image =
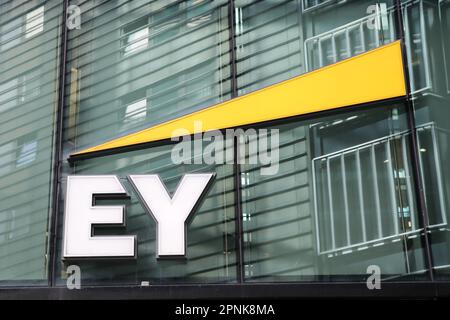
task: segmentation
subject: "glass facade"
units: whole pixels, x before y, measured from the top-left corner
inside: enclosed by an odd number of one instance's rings
[[[448,79],[448,59],[450,58],[446,33],[448,29],[447,20],[449,13],[449,1],[405,1],[402,5],[402,9],[405,20],[405,37],[411,44],[408,49],[409,63],[414,66],[410,70],[412,98],[414,107],[420,156],[420,169],[422,174],[424,195],[426,204],[425,209],[428,220],[428,227],[430,234],[432,261],[436,279],[448,280],[450,261],[447,253],[449,249],[449,242],[446,225],[449,216],[450,182],[448,167],[445,162],[449,155],[449,132],[450,124],[447,120],[450,115],[448,109],[449,100]]]
[[[344,0],[121,0],[117,1],[81,0],[74,4],[80,14],[79,27],[69,28],[66,20],[70,18],[69,1],[46,0],[8,1],[0,3],[0,285],[26,285],[66,287],[68,265],[77,264],[82,271],[82,286],[134,286],[163,284],[317,283],[344,282],[365,283],[370,265],[380,267],[382,282],[445,281],[450,279],[450,240],[447,223],[450,205],[450,172],[444,160],[450,156],[449,141],[450,43],[445,34],[450,30],[450,0]],[[331,65],[398,40],[403,43],[408,96],[255,125],[257,129],[279,130],[279,162],[276,174],[262,175],[263,164],[208,164],[196,161],[202,154],[189,155],[192,164],[174,164],[170,158],[174,143],[165,142],[68,163],[68,157],[73,153],[206,108]],[[93,228],[93,235],[137,235],[137,259],[69,261],[62,258],[62,240],[67,179],[68,175],[117,175],[131,198],[99,201],[96,205],[126,205],[125,227]],[[156,223],[147,213],[127,178],[130,174],[159,174],[169,192],[173,192],[184,173],[214,172],[217,176],[187,229],[187,259],[160,260],[156,258]],[[244,158],[252,158],[251,140],[247,140]],[[233,152],[239,153],[234,140]]]
[[[0,281],[6,284],[10,281],[32,283],[40,283],[47,279],[49,249],[48,245],[49,215],[51,211],[54,137],[55,133],[55,113],[58,101],[58,91],[60,40],[63,6],[59,1],[8,1],[1,4],[0,17],[0,191]]]
[[[424,260],[417,210],[412,194],[414,186],[410,180],[411,160],[408,153],[409,143],[405,110],[404,106],[393,104],[360,111],[352,111],[280,126],[280,166],[278,174],[273,176],[262,176],[255,166],[244,166],[241,174],[243,183],[243,212],[246,278],[253,281],[352,280],[364,280],[367,276],[367,267],[374,264],[380,267],[385,278],[400,277],[404,279],[414,277],[420,279],[426,268]]]

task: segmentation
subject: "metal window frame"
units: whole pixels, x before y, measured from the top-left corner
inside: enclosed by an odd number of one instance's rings
[[[404,40],[408,45],[405,46],[406,52],[406,60],[408,64],[410,84],[408,84],[411,88],[411,94],[417,94],[422,92],[433,91],[433,82],[431,78],[430,57],[429,55],[428,42],[424,9],[424,0],[411,0],[401,4],[401,8],[402,12],[405,34]],[[414,80],[414,71],[412,70],[413,60],[412,62],[413,54],[413,39],[409,38],[411,34],[410,29],[410,23],[408,19],[408,9],[412,8],[419,3],[419,20],[421,36],[421,54],[423,57],[423,62],[425,81],[425,86],[421,88],[416,88]]]
[[[433,265],[433,256],[431,248],[431,241],[430,236],[426,229],[429,226],[428,211],[426,204],[425,196],[423,192],[423,178],[421,172],[418,144],[418,140],[416,126],[415,111],[413,103],[413,96],[410,79],[410,72],[408,62],[406,43],[406,39],[403,13],[401,0],[395,0],[396,24],[397,38],[402,40],[402,56],[403,60],[405,81],[407,94],[406,101],[407,113],[406,111],[408,128],[411,132],[410,136],[410,153],[412,169],[412,176],[415,194],[417,209],[419,211],[418,218],[418,222],[419,226],[425,229],[421,241],[423,248],[423,254],[430,281],[434,281],[435,279]]]
[[[444,16],[444,10],[450,10],[450,4],[449,0],[439,0],[438,5],[438,11],[440,22],[440,28],[441,34],[444,34],[445,30],[450,28],[450,20],[447,19],[443,20]],[[450,62],[448,58],[447,58],[450,53],[450,44],[448,44],[442,43],[443,58],[444,60],[445,69],[446,91],[447,95],[449,95],[450,93],[450,76],[449,72],[450,68]]]
[[[410,169],[408,163],[406,140],[411,131],[407,130],[369,141],[362,144],[316,157],[312,159],[312,171],[314,202],[314,214],[316,221],[315,225],[317,246],[319,255],[331,255],[349,253],[349,250],[360,249],[390,241],[395,242],[405,237],[409,238],[416,238],[425,229],[417,226],[415,214],[414,201],[412,194],[414,187],[409,176]],[[335,231],[333,226],[334,216],[331,180],[330,160],[340,159],[341,165],[342,177],[345,177],[345,157],[349,155],[354,156],[356,160],[358,184],[358,193],[362,195],[361,163],[360,152],[369,150],[371,166],[372,177],[377,177],[375,146],[384,145],[387,157],[390,172],[395,172],[392,165],[393,159],[391,149],[392,142],[396,139],[401,140],[404,167],[406,174],[407,197],[411,212],[410,216],[413,230],[400,232],[399,226],[398,215],[394,176],[389,174],[389,188],[391,192],[391,202],[392,210],[391,214],[393,218],[395,234],[384,234],[382,228],[383,222],[379,196],[377,179],[373,179],[374,198],[376,202],[377,230],[379,236],[375,239],[367,240],[365,224],[360,227],[365,241],[356,243],[349,243],[350,233],[348,218],[348,201],[346,193],[346,179],[342,178],[342,188],[344,195],[344,201],[347,238],[347,246],[336,247]],[[326,250],[322,250],[321,239],[321,230],[318,205],[316,168],[321,165],[321,161],[326,161],[326,169],[328,196],[330,211],[332,246]],[[446,205],[444,199],[444,190],[442,178],[440,174],[441,170],[440,157],[437,141],[436,128],[434,123],[427,123],[416,127],[419,132],[430,130],[433,144],[432,146],[435,166],[437,173],[437,182],[440,210],[440,223],[428,226],[428,229],[436,229],[448,225],[445,213]],[[361,210],[362,220],[364,220],[364,198],[362,197],[358,200]],[[424,176],[422,162],[422,155],[419,155],[422,179]],[[421,181],[425,186],[425,179]],[[422,191],[426,194],[425,187]],[[420,150],[420,138],[419,143]]]

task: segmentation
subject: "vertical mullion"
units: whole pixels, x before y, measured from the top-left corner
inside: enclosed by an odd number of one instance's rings
[[[64,114],[63,110],[64,106],[65,89],[66,81],[67,49],[68,30],[66,26],[66,21],[67,9],[69,0],[65,0],[63,3],[63,9],[61,23],[60,47],[59,60],[59,72],[58,103],[56,113],[56,118],[54,139],[53,170],[53,178],[51,196],[53,197],[51,210],[49,240],[49,248],[50,262],[48,268],[49,286],[55,286],[56,281],[57,255],[57,239],[59,206],[61,170],[61,166],[63,151],[63,128]]]
[[[237,279],[239,283],[244,283],[244,258],[243,233],[242,206],[242,197],[241,192],[242,192],[240,176],[241,172],[239,161],[239,150],[238,145],[239,141],[239,137],[235,137],[233,142],[234,150],[234,171],[235,197],[235,236],[236,254],[236,265]],[[232,99],[238,96],[236,51],[236,32],[235,27],[236,21],[234,0],[228,0],[228,21],[230,48],[230,63],[231,85],[231,99]]]

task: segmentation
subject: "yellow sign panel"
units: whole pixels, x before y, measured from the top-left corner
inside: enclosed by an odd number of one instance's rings
[[[406,91],[401,49],[401,45],[398,41],[331,65],[248,94],[198,111],[164,123],[139,131],[75,153],[73,157],[104,151],[168,139],[172,138],[177,130],[185,129],[183,134],[191,134],[198,133],[196,126],[199,121],[202,125],[201,132],[236,127],[327,110],[405,96]]]

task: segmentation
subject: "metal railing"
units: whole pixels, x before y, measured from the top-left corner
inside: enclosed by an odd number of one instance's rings
[[[334,29],[318,35],[306,39],[304,43],[305,59],[306,70],[311,71],[353,56],[378,47],[386,43],[392,42],[396,39],[394,27],[394,10],[391,8],[379,14],[377,12]]]
[[[302,11],[303,13],[311,11],[333,4],[337,2],[337,0],[302,0]]]
[[[395,27],[395,8],[391,7],[374,13],[324,33],[305,39],[304,46],[306,71],[311,71],[356,55],[396,40]],[[428,36],[426,22],[426,8],[431,5],[423,0],[413,0],[402,4],[402,9],[404,20],[407,60],[410,72],[412,94],[433,89],[430,64]]]
[[[430,222],[429,229],[441,228],[447,226],[447,218],[446,214],[447,200],[447,196],[445,190],[445,185],[443,177],[447,175],[443,173],[442,166],[442,158],[440,152],[442,145],[440,147],[439,138],[440,134],[449,137],[449,132],[443,129],[436,127],[434,123],[429,123],[418,127],[417,130],[418,140],[420,155],[419,159],[422,181],[423,190],[426,202],[432,202],[436,204],[436,213],[429,209],[429,218]],[[427,161],[431,165],[429,166],[425,165]],[[427,167],[431,169],[426,172],[425,170]],[[428,180],[429,184],[426,183]]]
[[[415,206],[413,181],[412,181],[409,155],[408,136],[411,132],[401,132],[346,149],[312,159],[315,226],[318,255],[328,255],[343,254],[361,250],[391,242],[401,241],[403,237],[411,238],[416,237],[422,230],[419,225]],[[442,227],[447,224],[444,186],[441,177],[440,157],[435,126],[431,123],[417,127],[419,140],[430,140],[429,151],[421,147],[421,162],[425,161],[425,157],[432,161],[435,172],[439,206],[439,211],[430,228]]]
[[[404,22],[406,49],[406,55],[409,69],[411,88],[412,93],[418,93],[424,91],[433,89],[433,85],[431,76],[430,61],[428,46],[429,46],[426,22],[426,16],[425,7],[430,5],[423,0],[414,0],[402,4],[402,10]]]

